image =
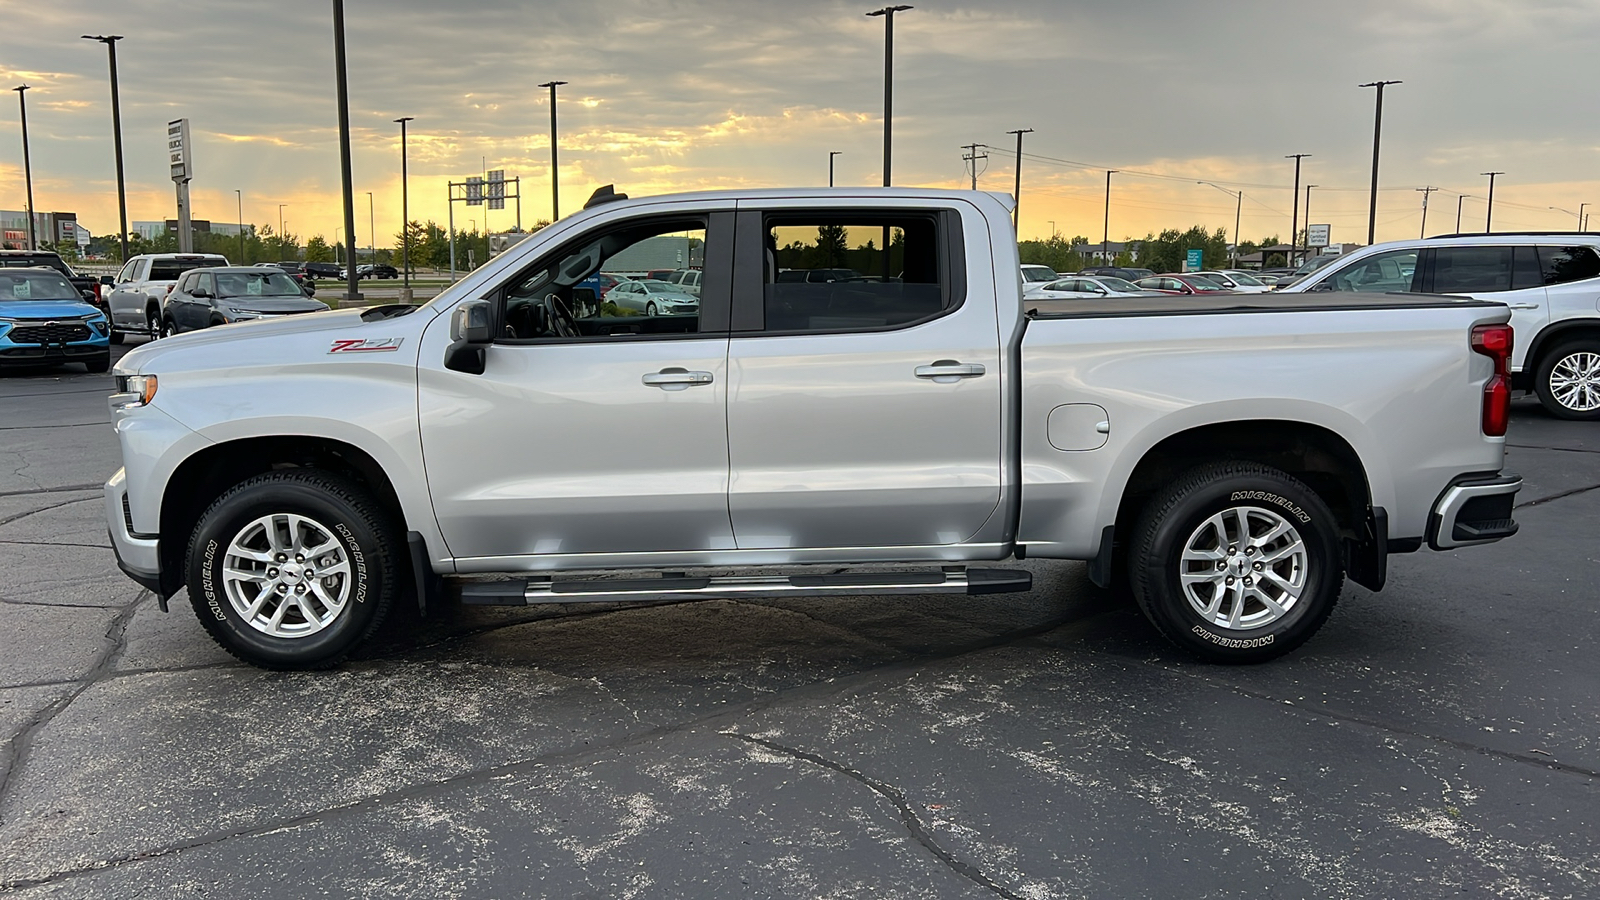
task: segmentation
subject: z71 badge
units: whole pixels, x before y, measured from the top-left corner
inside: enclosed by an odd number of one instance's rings
[[[404,339],[397,337],[392,338],[348,339],[335,339],[328,353],[359,352],[381,352],[398,351]]]

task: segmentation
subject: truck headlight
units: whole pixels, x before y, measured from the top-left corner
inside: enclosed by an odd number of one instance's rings
[[[113,410],[135,408],[147,405],[152,402],[158,388],[158,378],[154,375],[118,375],[117,380],[118,392],[110,396],[110,405]]]

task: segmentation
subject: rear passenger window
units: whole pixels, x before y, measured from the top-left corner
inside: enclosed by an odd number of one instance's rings
[[[1529,246],[1519,246],[1514,248],[1514,260],[1511,290],[1520,290],[1541,287],[1544,282],[1536,248]]]
[[[767,246],[763,297],[766,331],[852,331],[904,326],[931,318],[958,304],[946,275],[949,263],[943,259],[943,236],[937,214],[905,214],[767,215],[765,225]]]
[[[1585,279],[1600,277],[1600,257],[1592,247],[1586,246],[1569,247],[1539,247],[1538,252],[1542,265],[1543,284],[1554,285]]]
[[[1433,290],[1439,293],[1489,293],[1511,290],[1513,248],[1509,246],[1492,247],[1439,247],[1434,251]]]

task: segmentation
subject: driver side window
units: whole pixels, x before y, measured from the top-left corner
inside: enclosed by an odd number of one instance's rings
[[[1326,280],[1337,291],[1395,292],[1407,292],[1411,290],[1418,260],[1418,249],[1408,249],[1377,254],[1336,273]]]
[[[731,247],[720,246],[725,240],[718,229],[708,229],[708,217],[687,217],[628,221],[586,234],[532,265],[503,291],[496,341],[506,343],[690,336],[708,331],[726,331],[725,281],[720,325],[710,320],[702,309],[701,297],[674,283],[647,277],[652,270],[702,269],[708,262],[731,258]]]

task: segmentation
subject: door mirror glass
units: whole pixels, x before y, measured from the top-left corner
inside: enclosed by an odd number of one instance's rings
[[[475,300],[462,303],[454,311],[451,324],[451,335],[453,340],[473,345],[490,343],[492,339],[491,308],[487,301]]]
[[[102,275],[99,279],[99,284],[106,286],[114,286],[116,282],[112,276],[108,275]]]

